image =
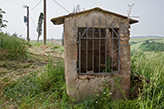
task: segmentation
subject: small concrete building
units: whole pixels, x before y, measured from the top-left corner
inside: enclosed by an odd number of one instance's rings
[[[64,56],[65,64],[65,75],[67,90],[68,95],[77,99],[82,99],[90,95],[94,95],[97,93],[102,93],[104,88],[104,82],[108,85],[114,99],[123,99],[124,94],[127,98],[129,94],[130,84],[131,65],[130,52],[129,37],[130,33],[129,29],[131,24],[139,22],[133,19],[129,19],[125,16],[101,9],[97,7],[92,9],[83,11],[76,13],[72,13],[64,16],[58,17],[51,19],[54,25],[64,24],[64,36],[65,58]]]

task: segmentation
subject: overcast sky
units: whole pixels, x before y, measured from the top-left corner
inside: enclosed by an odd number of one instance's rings
[[[129,8],[128,9],[128,4],[130,4],[134,3],[133,10],[132,8],[131,16],[139,16],[139,18],[133,18],[139,20],[139,22],[140,23],[131,25],[131,36],[140,36],[153,35],[164,36],[164,0],[54,0],[56,1],[64,7],[71,13],[73,11],[73,7],[79,4],[81,8],[81,10],[85,9],[90,9],[95,7],[99,7],[105,10],[106,10],[118,13],[124,15],[128,15],[127,11]],[[23,16],[25,16],[27,11],[23,6],[24,5],[28,5],[31,9],[37,5],[35,4],[38,4],[40,0],[0,0],[0,8],[1,8],[7,13],[4,15],[4,19],[8,21],[7,26],[8,27],[2,30],[5,32],[7,32],[11,34],[16,33],[19,35],[22,35],[22,37],[26,37],[26,26],[23,20]],[[62,38],[62,30],[63,26],[61,25],[53,25],[50,19],[59,16],[68,14],[68,12],[63,9],[59,6],[52,0],[47,0],[47,37],[57,39]],[[30,11],[30,37],[32,40],[36,40],[37,38],[36,26],[37,26],[38,19],[40,12],[43,12],[43,0],[42,0],[40,4],[37,7]],[[41,36],[40,39],[43,39],[43,36]],[[34,24],[32,21],[33,18]]]

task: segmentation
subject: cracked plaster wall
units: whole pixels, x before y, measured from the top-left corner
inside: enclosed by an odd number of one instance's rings
[[[111,86],[111,90],[113,94],[113,99],[123,98],[123,95],[120,90],[116,86],[115,88],[115,84],[114,80],[111,75],[105,76],[97,76],[91,75],[89,76],[85,75],[82,77],[79,76],[76,69],[77,69],[77,47],[76,43],[78,35],[78,27],[86,27],[86,23],[87,21],[89,26],[93,24],[92,23],[93,17],[96,24],[97,23],[99,22],[99,17],[101,17],[101,23],[105,23],[107,17],[108,21],[108,25],[112,26],[114,28],[119,28],[119,30],[121,38],[121,54],[120,59],[121,63],[120,68],[120,73],[116,75],[115,75],[118,79],[119,77],[119,82],[121,86],[121,89],[125,91],[125,96],[128,96],[129,92],[130,82],[130,72],[131,74],[130,67],[130,55],[129,36],[130,32],[129,31],[130,26],[127,20],[127,19],[119,17],[110,14],[99,12],[101,11],[92,11],[87,13],[76,15],[72,17],[65,18],[64,29],[64,35],[65,59],[65,75],[67,87],[67,91],[68,95],[78,99],[82,99],[87,96],[98,92],[102,92],[103,90],[103,83],[104,81],[108,82]],[[105,24],[103,27],[103,25],[100,27],[105,28]],[[98,24],[97,26],[94,27],[98,27]]]

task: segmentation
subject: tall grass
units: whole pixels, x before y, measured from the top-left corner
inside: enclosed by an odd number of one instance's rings
[[[63,53],[64,51],[64,47],[61,45],[57,43],[56,44],[54,43],[49,42],[45,44],[47,45],[46,46],[51,48],[51,50],[52,50],[59,53]],[[30,41],[32,42],[29,43],[33,46],[31,47],[40,47],[44,45],[43,42]]]
[[[1,103],[6,100],[11,104],[16,105],[16,108],[21,108],[30,109],[28,108],[41,109],[55,108],[62,109],[105,109],[139,109],[137,108],[146,109],[160,109],[164,108],[164,71],[164,53],[148,52],[143,52],[135,51],[131,53],[132,65],[132,73],[138,73],[144,77],[142,78],[146,78],[150,79],[150,83],[148,84],[143,80],[142,84],[143,88],[138,90],[142,90],[138,97],[134,99],[117,100],[113,100],[111,97],[110,88],[104,87],[104,92],[99,94],[95,97],[91,96],[87,98],[82,101],[76,101],[70,97],[66,93],[66,86],[64,74],[64,62],[60,60],[56,60],[56,63],[48,62],[46,71],[42,73],[34,72],[5,87],[3,91],[3,99],[0,100],[0,104]]]
[[[8,35],[9,34],[0,33],[0,53],[1,51],[0,55],[0,59],[19,59],[27,57],[27,53],[28,51],[27,46],[29,45],[24,39],[18,38],[17,34],[13,34],[12,36]]]
[[[150,81],[150,83],[148,84],[144,81],[142,93],[140,94],[138,99],[137,100],[138,104],[140,107],[141,108],[148,108],[155,109],[164,108],[164,84],[163,86],[164,82],[164,53],[150,52],[144,52],[139,51],[132,53],[132,62],[133,68],[134,66],[133,72],[141,74],[144,77],[149,79]]]
[[[106,101],[102,101],[100,100],[105,98],[104,97],[102,94],[99,98],[92,98],[84,101],[80,103],[75,105],[79,109],[85,109],[83,108],[90,109],[110,109],[108,108],[115,109],[158,109],[163,109],[164,107],[164,65],[164,53],[148,52],[137,51],[133,51],[131,52],[132,68],[132,73],[137,73],[142,76],[143,76],[141,87],[137,90],[140,90],[140,92],[137,98],[133,99],[117,100],[113,100],[111,99]],[[148,83],[145,81],[145,77],[146,78],[150,79],[150,83]],[[96,102],[96,101],[100,101],[101,102]]]
[[[64,47],[63,46],[59,44],[54,44],[56,45],[52,45],[54,46],[50,49],[54,50],[59,53],[63,53],[64,51]]]
[[[43,42],[30,41],[31,46],[34,47],[38,47],[44,44],[43,43]]]
[[[55,65],[51,62],[49,60],[47,67],[47,71],[44,72],[40,74],[39,72],[34,72],[24,77],[19,79],[13,83],[9,85],[3,89],[3,95],[6,101],[10,101],[9,105],[10,104],[16,104],[17,107],[15,108],[28,108],[26,109],[33,108],[43,108],[52,107],[58,106],[58,107],[67,105],[67,103],[64,103],[64,100],[68,101],[67,100],[68,97],[66,93],[66,88],[64,74],[64,70],[63,61],[59,60],[55,63]]]

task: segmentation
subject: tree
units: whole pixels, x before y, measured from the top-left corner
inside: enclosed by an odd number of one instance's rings
[[[5,14],[5,10],[4,12],[0,7],[0,30],[1,32],[1,28],[5,28],[7,25],[3,23],[8,21],[4,20],[3,19],[3,14]]]
[[[38,25],[37,29],[38,35],[37,42],[39,42],[39,37],[41,36],[42,30],[42,25],[44,17],[43,13],[41,11],[38,21]]]

